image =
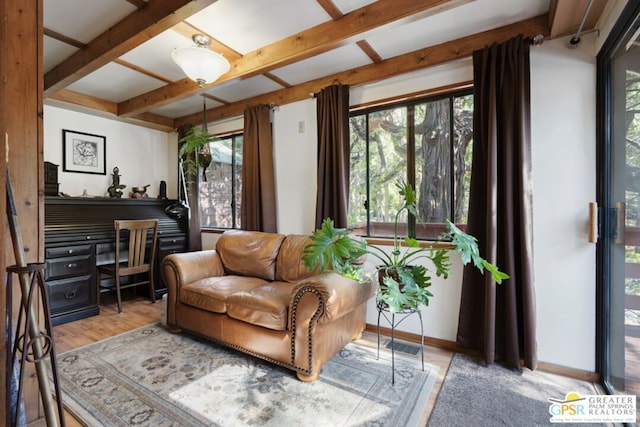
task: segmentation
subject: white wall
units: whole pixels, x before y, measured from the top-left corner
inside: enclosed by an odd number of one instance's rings
[[[71,196],[81,196],[84,190],[91,196],[108,196],[107,189],[112,183],[113,168],[117,166],[121,176],[120,183],[127,186],[123,191],[123,197],[128,197],[132,187],[150,184],[147,190],[149,197],[157,197],[159,193],[159,185],[161,180],[167,181],[167,196],[174,199],[177,195],[177,168],[175,167],[177,160],[176,136],[165,132],[60,108],[44,105],[44,160],[58,165],[59,190]],[[98,175],[68,172],[63,172],[62,129],[106,136],[106,175]]]
[[[274,113],[273,131],[274,135],[274,160],[276,172],[276,189],[278,220],[278,230],[282,233],[309,234],[315,229],[315,214],[317,179],[317,135],[316,104],[314,99],[309,99],[277,107]]]
[[[595,199],[595,33],[584,35],[578,49],[567,49],[565,39],[547,42],[531,51],[532,106],[532,150],[534,201],[534,273],[536,290],[537,338],[540,361],[595,371],[595,246],[588,243],[586,237],[587,203]],[[275,115],[274,130],[276,164],[278,168],[285,164],[290,170],[278,171],[277,190],[279,198],[279,224],[284,232],[297,232],[299,227],[313,220],[315,179],[312,172],[298,165],[301,161],[312,167],[316,145],[311,135],[302,137],[298,146],[297,123],[305,117],[314,122],[310,100],[283,107]],[[459,62],[408,74],[372,84],[352,88],[350,98],[353,105],[473,79],[470,60]],[[422,309],[426,336],[455,341],[457,328],[461,278],[461,265],[456,261],[454,275],[447,282],[437,281],[433,288],[434,297],[429,307]],[[417,315],[406,320],[399,329],[416,334],[420,332]],[[373,300],[367,314],[367,323],[375,325],[378,319]],[[304,152],[303,146],[312,152]]]
[[[272,114],[275,178],[277,205],[277,230],[282,233],[309,234],[313,231],[315,219],[315,206],[317,158],[317,143],[316,106],[315,99],[311,99],[275,107]],[[208,128],[210,133],[223,134],[244,129],[242,117],[210,124]],[[203,247],[213,247],[217,238],[204,234],[203,239]]]
[[[596,179],[595,92],[596,70],[594,51],[595,33],[584,35],[577,49],[568,49],[566,38],[546,42],[540,47],[531,50],[531,79],[532,153],[534,196],[534,268],[536,292],[539,360],[589,370],[595,370],[596,291],[595,286],[595,245],[587,242],[588,203],[596,200]]]
[[[537,338],[540,361],[591,371],[595,371],[595,246],[586,242],[587,204],[595,198],[595,33],[584,35],[578,49],[566,49],[566,39],[548,41],[531,52],[531,120],[534,203],[534,272],[536,292]],[[316,136],[315,101],[310,99],[278,107],[274,114],[274,153],[279,231],[286,233],[309,233],[313,227],[315,211],[316,167]],[[160,179],[176,182],[169,174],[177,160],[160,147],[168,147],[169,153],[175,153],[176,136],[77,113],[45,107],[45,159],[61,165],[61,132],[62,128],[107,135],[109,169],[118,164],[123,176],[122,181],[130,185],[154,184],[153,195]],[[400,76],[373,84],[353,87],[350,96],[352,105],[443,86],[472,79],[472,67],[469,59]],[[454,263],[454,275],[447,282],[437,281],[433,286],[434,297],[429,307],[423,309],[425,335],[455,342],[460,298],[461,266],[457,259]],[[103,193],[109,185],[109,176],[94,177],[82,174],[62,174],[61,190],[77,196],[87,187],[92,193]],[[210,125],[209,130],[215,133],[242,129],[242,118]],[[403,323],[400,329],[417,334],[421,331],[415,315]],[[378,319],[373,300],[367,314],[367,323],[375,325]],[[204,235],[203,248],[213,247],[216,239]],[[304,132],[299,132],[299,122],[304,122]]]

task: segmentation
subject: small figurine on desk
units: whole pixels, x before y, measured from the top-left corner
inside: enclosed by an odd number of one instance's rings
[[[126,185],[120,184],[119,168],[114,166],[112,176],[112,185],[108,189],[108,193],[111,198],[121,198],[123,193],[124,192],[120,191],[126,187]]]
[[[160,182],[159,188],[159,192],[158,199],[167,199],[167,192],[166,185],[167,187],[166,181],[162,180]]]
[[[147,198],[148,194],[146,193],[147,187],[151,186],[149,184],[142,187],[132,187],[132,191],[130,195],[131,198]]]

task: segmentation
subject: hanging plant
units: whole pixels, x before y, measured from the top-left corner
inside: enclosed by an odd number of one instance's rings
[[[184,137],[179,140],[180,145],[179,154],[181,158],[186,156],[183,165],[185,172],[188,176],[196,176],[199,167],[203,169],[203,180],[206,181],[206,170],[212,162],[212,157],[207,144],[219,139],[218,138],[206,132],[200,127],[192,127],[187,132]]]

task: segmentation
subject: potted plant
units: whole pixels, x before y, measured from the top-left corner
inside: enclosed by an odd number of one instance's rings
[[[418,218],[415,193],[411,185],[401,182],[396,185],[404,203],[395,214],[393,243],[390,254],[381,247],[352,237],[349,230],[334,228],[332,219],[325,219],[320,229],[314,231],[311,237],[312,242],[304,249],[302,258],[308,269],[316,268],[321,271],[334,270],[357,280],[371,280],[365,275],[364,267],[356,262],[366,253],[375,257],[380,263],[376,268],[379,278],[377,297],[379,303],[387,305],[390,311],[418,310],[421,305],[428,305],[430,298],[434,296],[430,291],[433,276],[447,278],[451,275],[450,251],[460,253],[463,265],[471,263],[482,272],[488,271],[498,284],[510,277],[480,256],[476,238],[457,228],[450,220],[445,220],[447,230],[442,237],[451,242],[452,248],[435,248],[429,245],[422,246],[415,238],[398,236],[398,220],[404,210]]]
[[[198,167],[203,168],[203,180],[206,181],[206,170],[212,161],[212,156],[208,148],[208,143],[216,140],[217,138],[206,131],[204,126],[200,127],[194,126],[189,129],[185,135],[179,141],[180,145],[179,152],[180,157],[187,156],[183,162],[183,166],[187,175],[194,176],[198,173]],[[192,156],[187,155],[193,153]]]
[[[190,217],[189,192],[188,183],[193,183],[193,181],[187,181],[192,177],[196,177],[198,172],[198,165],[202,168],[203,180],[206,181],[206,168],[212,163],[212,156],[206,144],[217,139],[217,138],[206,131],[206,127],[203,123],[203,127],[191,127],[179,141],[179,148],[178,155],[179,159],[178,194],[178,201],[165,209],[165,213],[174,218]]]

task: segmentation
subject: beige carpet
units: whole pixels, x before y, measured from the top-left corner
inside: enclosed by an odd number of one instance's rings
[[[581,395],[599,394],[598,389],[591,383],[539,371],[532,371],[525,368],[521,371],[507,369],[497,363],[487,366],[477,358],[455,353],[438,395],[428,423],[428,427],[440,427],[452,425],[459,427],[486,427],[507,426],[532,427],[562,425],[576,427],[588,425],[596,427],[603,424],[555,423],[550,422],[550,398],[563,399],[568,392],[576,392]]]
[[[157,323],[62,354],[58,356],[63,402],[69,411],[89,426],[353,426],[415,426],[423,412],[437,375],[437,367],[426,365],[423,373],[419,363],[396,357],[395,386],[391,385],[390,352],[381,352],[380,360],[376,360],[376,351],[353,343],[349,344],[325,366],[319,380],[309,383],[300,382],[293,372],[255,358],[185,335],[169,334]]]

